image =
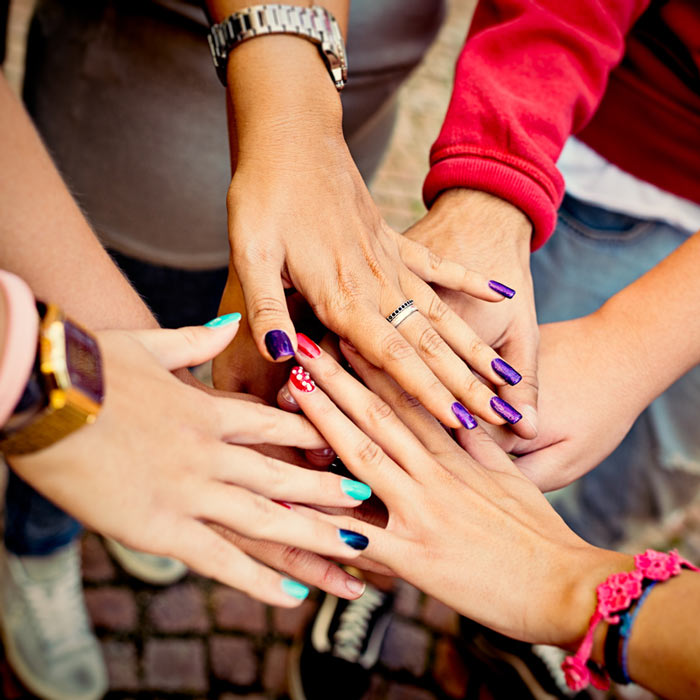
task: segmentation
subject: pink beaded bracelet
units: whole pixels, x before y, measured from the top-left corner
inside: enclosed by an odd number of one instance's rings
[[[676,550],[666,553],[651,550],[634,556],[635,570],[612,574],[596,588],[597,602],[596,609],[590,620],[587,632],[575,654],[564,659],[562,666],[568,687],[575,691],[581,691],[591,684],[598,689],[607,690],[611,684],[607,672],[594,666],[590,660],[595,629],[603,619],[610,624],[619,624],[620,614],[629,609],[633,602],[641,597],[644,589],[643,584],[645,580],[649,581],[662,582],[680,573],[683,568],[699,572],[698,568],[680,556]]]

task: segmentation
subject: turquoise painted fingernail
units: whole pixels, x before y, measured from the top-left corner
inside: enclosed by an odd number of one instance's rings
[[[281,584],[282,590],[287,594],[299,600],[303,600],[309,595],[309,588],[306,586],[294,580],[283,578]]]
[[[370,486],[361,482],[346,478],[341,478],[341,488],[345,494],[357,500],[363,501],[369,499],[372,493]]]
[[[221,327],[237,322],[241,320],[241,313],[235,312],[220,316],[204,324],[205,327],[212,328],[217,328]]]

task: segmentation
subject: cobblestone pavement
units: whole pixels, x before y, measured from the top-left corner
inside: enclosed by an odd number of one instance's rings
[[[280,700],[286,698],[285,666],[292,639],[299,634],[317,607],[314,597],[295,610],[273,609],[225,587],[193,575],[173,587],[158,589],[130,578],[113,563],[98,537],[88,533],[82,542],[86,601],[108,664],[110,680],[109,700],[163,699]],[[396,602],[396,611],[367,700],[445,700],[452,698],[487,700],[494,698],[478,664],[462,661],[456,649],[457,616],[452,610],[401,582]],[[401,107],[393,144],[372,186],[374,197],[390,224],[402,231],[424,212],[420,192],[428,164],[427,154],[439,128],[449,96],[455,56],[464,38],[475,0],[452,0],[450,14],[439,38],[422,65],[402,89]],[[700,503],[673,517],[665,526],[641,531],[635,546],[680,546],[688,557],[700,562]],[[21,73],[24,25],[33,0],[13,0],[13,20],[9,46],[8,78],[17,86]],[[0,695],[9,700],[28,699],[4,661],[0,660]],[[638,700],[651,697],[633,689],[617,696]],[[328,700],[334,700],[329,686]]]

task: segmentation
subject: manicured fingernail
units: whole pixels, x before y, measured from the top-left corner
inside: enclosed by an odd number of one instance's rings
[[[522,377],[519,373],[501,358],[496,358],[491,363],[492,369],[509,384],[513,386],[517,384],[521,381]]]
[[[293,346],[287,334],[281,330],[271,330],[265,336],[265,345],[272,358],[275,360],[285,357],[289,357],[294,355],[294,351]]]
[[[494,280],[490,280],[488,284],[489,288],[505,297],[510,299],[514,296],[516,292],[511,288],[499,282]]]
[[[340,529],[338,530],[341,540],[347,545],[356,550],[363,550],[367,548],[369,541],[367,537],[359,533],[344,529]]]
[[[490,399],[490,404],[493,410],[510,424],[514,424],[521,420],[522,416],[514,407],[499,397],[495,396]]]
[[[204,324],[205,327],[212,328],[217,328],[229,325],[233,323],[237,322],[241,320],[241,314],[237,312],[234,312],[217,317]]]
[[[297,407],[299,406],[289,390],[286,384],[280,389],[280,398],[292,406]]]
[[[341,488],[345,494],[356,500],[363,501],[369,499],[372,493],[370,486],[362,482],[346,478],[341,478]]]
[[[335,456],[335,451],[331,448],[325,448],[321,449],[311,450],[309,452],[320,458],[327,459]]]
[[[301,367],[297,365],[290,374],[290,380],[295,387],[301,391],[307,393],[314,391],[316,387],[315,383],[311,378],[308,372],[307,372]]]
[[[317,357],[321,354],[321,350],[312,340],[302,333],[297,333],[298,349],[301,354],[312,359]]]
[[[359,596],[363,594],[366,587],[366,583],[358,579],[354,578],[347,578],[345,584],[346,582],[346,588],[354,595]]]
[[[282,590],[288,595],[299,600],[303,600],[309,595],[309,588],[302,584],[291,579],[283,578],[281,584]]]
[[[291,504],[287,503],[287,502],[274,499],[272,499],[273,501],[274,502],[281,506],[285,507],[287,509],[292,510],[292,508]]]
[[[464,427],[470,430],[477,427],[478,423],[472,414],[459,402],[454,402],[451,407],[453,412]]]

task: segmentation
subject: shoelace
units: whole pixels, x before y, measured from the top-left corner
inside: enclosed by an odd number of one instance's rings
[[[90,630],[83,599],[82,588],[78,565],[71,561],[69,571],[58,579],[46,582],[36,581],[23,589],[28,607],[45,650],[52,657],[56,658],[82,645]]]
[[[385,595],[373,587],[367,586],[365,593],[359,598],[350,602],[340,617],[338,628],[334,635],[334,655],[352,663],[357,662],[368,628],[369,622],[373,613],[384,601]]]

